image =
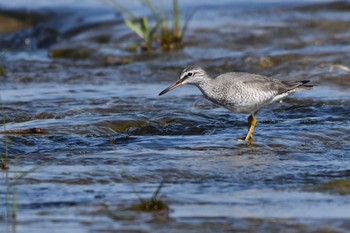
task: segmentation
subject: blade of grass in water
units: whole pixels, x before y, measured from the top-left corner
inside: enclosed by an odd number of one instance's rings
[[[111,0],[99,0],[102,2],[108,5],[109,5],[115,9],[119,12],[123,14],[125,14],[129,17],[127,18],[136,18],[134,14],[126,8],[121,5],[122,4],[117,3],[117,1]]]
[[[173,36],[175,40],[180,40],[181,38],[180,21],[180,16],[178,4],[178,0],[173,0]]]
[[[191,10],[193,11],[188,11],[185,16],[184,23],[184,24],[181,31],[181,36],[180,40],[181,39],[184,37],[185,33],[187,30],[189,22],[193,16],[195,12],[195,10]]]
[[[158,13],[157,9],[154,5],[151,0],[141,0],[141,1],[145,6],[149,8],[153,16],[155,17],[156,21],[161,21],[163,20],[159,13]]]
[[[144,33],[140,27],[136,24],[137,23],[129,19],[125,19],[125,24],[140,37],[143,39],[145,39],[145,37]]]
[[[0,155],[1,159],[1,161],[0,168],[4,170],[9,168],[8,147],[8,138],[6,133],[4,135],[5,153],[4,155]],[[5,132],[6,132],[6,121],[5,116],[3,103],[2,102],[0,97],[1,107],[3,122],[3,128]]]

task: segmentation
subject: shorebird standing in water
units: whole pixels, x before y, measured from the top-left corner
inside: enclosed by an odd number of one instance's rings
[[[190,84],[198,87],[205,97],[214,103],[224,107],[235,113],[239,113],[250,114],[248,118],[248,131],[247,136],[238,140],[246,141],[251,143],[254,141],[252,137],[256,123],[256,113],[262,108],[272,103],[280,100],[295,92],[303,90],[309,90],[313,85],[307,84],[310,80],[300,81],[282,81],[264,76],[255,74],[236,72],[225,73],[220,75],[215,78],[211,78],[203,69],[197,66],[190,66],[182,71],[180,79],[158,94],[160,96],[174,89],[179,86],[186,84]]]

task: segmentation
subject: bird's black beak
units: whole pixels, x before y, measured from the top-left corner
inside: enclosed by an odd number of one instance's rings
[[[182,85],[182,80],[179,80],[177,81],[173,84],[168,87],[161,92],[159,93],[159,97],[160,96],[176,88],[177,87]]]

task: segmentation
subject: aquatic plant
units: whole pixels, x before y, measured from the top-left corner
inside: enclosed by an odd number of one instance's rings
[[[169,23],[170,17],[167,12],[162,6],[156,6],[152,0],[137,0],[140,2],[150,10],[152,17],[156,20],[150,27],[150,20],[146,16],[140,17],[136,17],[131,11],[119,4],[118,0],[100,0],[111,6],[117,11],[121,13],[124,17],[124,21],[127,26],[143,40],[142,49],[146,51],[150,51],[155,48],[151,46],[154,44],[158,44],[162,50],[167,50],[180,47],[182,43],[183,36],[187,28],[188,23],[193,14],[193,11],[186,15],[183,25],[181,29],[180,22],[180,13],[178,4],[178,0],[172,0],[172,22],[173,26],[171,27]]]
[[[127,177],[127,172],[125,167],[123,161],[119,160],[120,163],[122,171],[122,175],[126,180],[131,187],[133,192],[137,197],[139,201],[139,202],[133,205],[130,209],[131,210],[145,212],[167,211],[169,209],[168,205],[159,198],[159,194],[163,186],[163,181],[162,181],[153,193],[152,197],[150,199],[146,200],[142,198],[139,192],[136,188],[132,179],[128,176]]]
[[[152,39],[159,25],[158,24],[156,25],[151,29],[150,30],[148,19],[145,17],[134,20],[126,19],[125,20],[125,24],[140,37],[144,40],[144,45],[141,47],[145,50],[151,50],[152,47],[151,46]]]
[[[17,187],[19,182],[25,177],[30,174],[34,172],[38,169],[47,165],[43,164],[42,164],[34,166],[28,170],[24,171],[19,174],[16,168],[18,167],[17,160],[16,161],[16,162],[13,180],[12,182],[9,181],[8,172],[7,170],[6,173],[6,212],[7,218],[12,220],[12,222],[16,222],[17,213],[17,209],[18,189]]]
[[[6,74],[4,65],[0,62],[0,76],[4,76]],[[4,50],[0,51],[0,57],[4,55],[10,48],[6,48],[8,49],[2,49]]]
[[[8,138],[6,133],[5,133],[4,134],[4,151],[5,149],[4,154],[1,154],[0,152],[0,169],[5,170],[9,168],[9,161],[8,144]],[[7,132],[6,131],[6,121],[4,111],[4,107],[2,103],[1,101],[1,105],[1,106],[3,125],[4,132]],[[1,100],[1,98],[0,97],[0,102]]]
[[[17,194],[18,192],[17,185],[14,185],[10,183],[8,175],[8,171],[6,171],[6,212],[7,218],[13,220],[14,223],[16,218],[17,214]],[[15,173],[16,175],[16,170]]]
[[[4,150],[5,148],[4,154],[1,154],[0,152],[0,169],[5,170],[9,168],[9,164],[8,149],[8,138],[6,134],[4,134]],[[0,95],[0,100],[2,116],[2,122],[4,131],[6,131],[6,120],[4,108],[3,103]],[[0,64],[0,76],[6,75],[5,74],[5,70],[1,63]],[[3,54],[8,50],[4,50],[0,52],[0,57],[4,55]]]
[[[137,196],[138,196],[140,202],[136,204],[134,204],[131,208],[131,210],[146,212],[159,211],[168,210],[168,205],[162,201],[160,199],[158,196],[163,185],[163,182],[160,183],[160,184],[154,192],[152,196],[149,200],[145,200],[142,198],[140,196],[137,192]]]
[[[5,74],[5,69],[3,65],[1,63],[0,66],[0,76],[4,76]]]
[[[139,201],[138,203],[132,205],[128,210],[138,211],[145,212],[160,212],[161,214],[166,213],[169,209],[168,205],[159,198],[159,195],[164,183],[162,180],[156,189],[153,193],[151,198],[147,200],[141,197],[140,193],[136,188],[134,181],[131,177],[127,175],[129,173],[128,172],[123,161],[123,160],[116,158],[119,162],[121,169],[121,174],[124,179],[125,179],[132,189],[132,191],[137,197]],[[112,138],[110,138],[110,142],[114,142]],[[111,216],[114,216],[114,214],[110,213]],[[113,144],[113,147],[115,147],[115,144]]]

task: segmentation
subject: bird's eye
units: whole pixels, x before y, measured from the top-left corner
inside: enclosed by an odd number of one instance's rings
[[[192,71],[191,73],[190,71],[187,75],[188,77],[189,75],[189,77],[193,75]]]

